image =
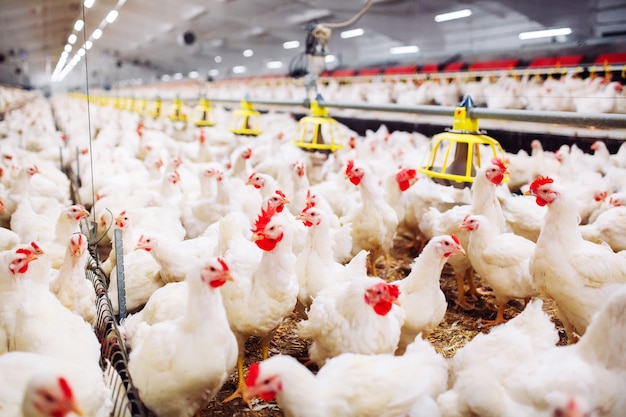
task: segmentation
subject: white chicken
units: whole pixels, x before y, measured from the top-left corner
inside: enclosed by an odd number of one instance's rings
[[[491,223],[487,217],[480,215],[467,215],[460,226],[470,232],[467,253],[473,268],[479,275],[493,290],[498,308],[496,319],[487,325],[497,325],[504,322],[504,311],[507,304],[511,299],[521,299],[526,300],[538,295],[529,268],[529,260],[535,249],[535,244],[531,241],[513,233],[505,233],[499,232],[495,225]]]
[[[319,292],[308,312],[308,318],[298,323],[297,330],[299,337],[311,340],[309,351],[310,360],[321,366],[329,359],[346,352],[368,354],[393,353],[396,349],[399,341],[401,328],[406,316],[404,310],[397,305],[400,292],[397,286],[386,282],[380,278],[361,275],[346,282],[337,284]]]
[[[96,324],[96,294],[92,283],[85,277],[85,269],[88,255],[87,246],[87,237],[79,233],[71,236],[67,245],[65,258],[56,278],[50,282],[50,289],[63,305],[80,316],[93,326]]]
[[[345,353],[330,359],[315,375],[291,356],[278,355],[250,366],[247,379],[246,398],[258,397],[266,401],[275,399],[286,417],[313,417],[317,416],[338,417],[355,417],[360,416],[393,417],[409,415],[416,417],[432,417],[440,415],[435,399],[447,387],[447,363],[427,341],[418,336],[401,357],[388,354],[369,355]]]
[[[626,386],[624,375],[626,364],[622,353],[626,345],[624,311],[626,304],[626,287],[622,287],[609,297],[588,326],[587,331],[576,344],[565,346],[555,346],[551,343],[557,339],[555,328],[545,313],[534,319],[529,331],[540,323],[547,330],[550,326],[552,335],[549,339],[532,332],[514,340],[515,332],[509,332],[509,340],[499,345],[498,340],[487,335],[481,338],[481,346],[474,343],[478,337],[463,347],[457,354],[470,349],[483,360],[458,372],[452,389],[438,398],[445,416],[552,416],[555,409],[564,409],[572,398],[578,398],[590,415],[605,416],[622,416],[626,401],[621,394]],[[507,326],[526,314],[524,312],[503,326],[499,333],[514,329]],[[542,305],[539,299],[527,307],[539,312],[535,305]],[[532,323],[525,319],[526,326]]]
[[[243,377],[243,370],[246,340],[251,336],[259,336],[262,352],[262,357],[267,358],[269,354],[269,344],[279,326],[293,311],[297,301],[298,289],[298,281],[295,272],[296,255],[292,251],[293,230],[289,227],[289,223],[282,216],[276,215],[276,209],[269,204],[266,209],[262,209],[252,230],[251,239],[258,248],[251,248],[248,244],[250,239],[242,236],[237,223],[234,233],[239,233],[238,238],[233,238],[233,234],[224,233],[225,227],[220,234],[220,240],[227,242],[228,246],[223,256],[231,266],[236,280],[224,286],[222,292],[229,321],[238,339],[239,351],[237,366],[239,379],[237,390],[224,401],[228,401],[241,397],[245,384]],[[262,252],[259,260],[256,251]]]
[[[232,280],[229,268],[224,260],[217,258],[191,266],[186,282],[189,287],[187,308],[183,316],[175,320],[161,322],[144,329],[142,338],[134,347],[129,356],[128,370],[144,404],[159,417],[169,417],[192,416],[208,404],[221,388],[235,366],[237,355],[237,341],[229,325],[219,288],[226,282]]]
[[[65,361],[34,353],[14,351],[0,355],[0,411],[3,416],[44,417],[56,417],[68,415],[84,415],[98,417],[108,417],[113,410],[113,402],[111,397],[103,397],[97,388],[101,383],[97,380],[90,379],[90,374],[85,372],[78,366],[69,361]]]
[[[454,254],[466,255],[455,235],[434,236],[426,245],[420,254],[411,265],[411,270],[406,278],[394,282],[400,290],[399,302],[407,317],[402,325],[400,338],[396,354],[403,354],[406,346],[414,340],[417,334],[421,334],[426,337],[442,322],[447,308],[447,302],[444,294],[441,290],[439,282],[443,268],[448,258]]]
[[[332,239],[329,218],[332,214],[328,214],[315,207],[306,207],[296,218],[309,228],[303,250],[297,255],[296,264],[296,273],[298,278],[299,288],[298,300],[303,309],[308,309],[319,292],[325,288],[351,279],[354,275],[366,273],[366,265],[367,251],[362,251],[345,265],[335,261],[333,247],[328,243]]]
[[[548,207],[544,225],[536,244],[535,250],[530,260],[530,270],[534,281],[539,291],[555,300],[559,316],[571,341],[575,333],[583,335],[593,316],[606,302],[608,296],[626,283],[626,259],[613,252],[610,248],[584,240],[578,224],[578,213],[574,198],[548,177],[540,177],[531,183],[529,191],[535,196],[537,205]]]
[[[588,224],[579,226],[584,239],[597,243],[604,242],[610,246],[613,251],[618,252],[626,249],[626,207],[621,206],[617,206],[602,212],[593,222]]]
[[[379,185],[370,169],[364,165],[355,165],[354,160],[349,160],[346,166],[345,173],[350,182],[359,188],[362,203],[354,210],[341,218],[342,223],[351,223],[352,229],[352,254],[355,255],[362,250],[370,251],[368,258],[368,269],[372,275],[376,275],[376,263],[381,256],[385,256],[385,262],[388,261],[399,221],[396,212],[385,199],[383,188]]]

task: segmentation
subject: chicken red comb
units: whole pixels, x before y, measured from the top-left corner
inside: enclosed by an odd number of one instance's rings
[[[67,380],[63,377],[59,377],[58,380],[58,384],[63,394],[66,399],[72,399],[73,397],[73,392]]]
[[[354,160],[350,159],[352,160],[348,160],[345,172],[346,175],[349,175],[352,171],[354,167]]]
[[[459,239],[455,234],[452,234],[450,235],[453,240],[459,245],[461,245],[461,243]],[[470,216],[469,214],[465,216],[464,220],[464,222],[466,218]]]
[[[256,363],[251,364],[248,369],[248,373],[245,382],[247,387],[249,387],[254,386],[259,375],[260,371],[260,367],[258,362],[254,362]]]
[[[285,194],[280,190],[276,190],[275,193],[283,198],[286,198]]]
[[[275,207],[272,207],[268,202],[267,209],[261,209],[261,212],[257,219],[255,223],[255,227],[251,232],[255,233],[263,231],[272,218],[277,212]]]
[[[307,202],[305,207],[304,208],[301,212],[301,214],[303,214],[309,210],[310,208],[315,207],[315,204],[312,202]]]
[[[390,296],[396,299],[399,297],[400,293],[399,287],[397,285],[389,284],[388,287],[388,291]]]
[[[533,192],[534,192],[541,186],[547,184],[555,182],[552,178],[548,177],[543,177],[539,176],[541,177],[536,178],[530,185],[529,189]]]
[[[17,254],[21,254],[29,256],[30,255],[33,253],[30,249],[24,248],[18,248],[15,253]]]
[[[256,174],[256,172],[252,172],[248,178],[248,181],[251,181],[252,179]]]
[[[507,169],[507,168],[503,160],[499,158],[495,157],[491,159],[491,163],[499,167],[503,171]]]
[[[217,260],[220,264],[222,267],[224,271],[229,271],[229,268],[226,262],[223,258],[219,257],[218,256]]]

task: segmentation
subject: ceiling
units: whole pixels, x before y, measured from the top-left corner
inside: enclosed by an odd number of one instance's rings
[[[203,79],[211,69],[216,78],[232,77],[234,66],[246,66],[245,74],[286,73],[290,62],[304,51],[307,22],[336,23],[348,20],[364,7],[368,0],[98,0],[91,8],[84,8],[81,0],[3,0],[0,12],[0,83],[42,87],[48,84],[70,34],[75,33],[79,36],[69,55],[69,59],[103,22],[109,11],[115,8],[119,11],[118,19],[102,28],[102,38],[93,41],[93,47],[58,86],[68,88],[84,86],[88,76],[90,85],[103,86],[132,80],[155,81],[166,75],[187,77],[190,71],[196,71]],[[552,54],[571,49],[608,52],[626,52],[626,0],[515,0],[493,1],[471,0],[376,0],[356,23],[333,31],[327,50],[337,59],[327,65],[355,67],[394,62],[413,62],[418,64],[459,60],[470,61],[478,57],[520,56],[531,53]],[[520,41],[519,32],[564,26],[571,27],[573,33],[567,37]],[[473,10],[469,18],[440,23],[434,21],[435,14],[466,8]],[[406,55],[389,55],[389,47],[416,44],[420,52]],[[363,28],[363,36],[347,39],[340,38],[341,30]],[[285,50],[282,45],[285,41],[300,40],[300,48]],[[191,45],[185,45],[181,36],[189,30],[196,37]],[[84,17],[85,28],[75,32],[73,22]],[[267,69],[268,61],[282,61],[282,68]],[[247,48],[254,52],[249,58],[242,54]]]

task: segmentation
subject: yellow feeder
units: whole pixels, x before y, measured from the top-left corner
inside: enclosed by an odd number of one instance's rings
[[[201,97],[198,104],[194,110],[195,115],[194,120],[195,120],[194,124],[199,127],[212,126],[216,124],[213,109],[209,102],[205,97]]]
[[[495,139],[479,131],[477,119],[468,118],[467,109],[474,106],[473,100],[467,95],[455,110],[452,129],[434,136],[431,141],[431,151],[424,166],[417,170],[432,178],[435,182],[446,185],[451,185],[457,188],[463,188],[473,183],[476,169],[480,168],[481,154],[481,145],[489,146],[493,157],[505,158],[504,152],[499,142]],[[443,160],[437,159],[439,151],[443,152]],[[435,167],[437,163],[441,163],[441,167]],[[509,181],[506,176],[503,182]]]
[[[332,118],[328,117],[328,112],[326,107],[320,107],[318,101],[322,97],[318,95],[317,99],[312,101],[311,106],[311,114],[302,118],[298,124],[296,132],[296,137],[293,143],[297,146],[306,150],[328,152],[333,152],[344,147],[338,122]]]
[[[172,113],[167,116],[169,120],[176,122],[187,122],[187,114],[183,112],[183,107],[182,100],[178,97],[173,100]]]
[[[241,99],[241,108],[233,111],[233,113],[230,131],[236,134],[258,136],[261,132],[259,125],[261,116],[260,112],[254,110],[252,104],[245,99]]]
[[[155,119],[160,117],[162,105],[162,99],[158,97],[157,97],[153,103],[148,113],[151,117]]]
[[[144,114],[147,108],[147,100],[145,97],[140,100],[136,101],[133,110],[136,113],[142,115]]]

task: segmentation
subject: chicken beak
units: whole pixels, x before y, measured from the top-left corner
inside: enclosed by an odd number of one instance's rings
[[[401,306],[401,304],[399,300],[399,298],[395,298],[392,303],[398,306]]]
[[[68,411],[70,411],[79,416],[83,416],[84,414],[83,410],[82,409],[77,403],[75,400],[73,400]]]
[[[79,213],[80,217],[81,218],[85,218],[89,216],[90,214],[90,212],[85,209],[84,209]]]
[[[292,202],[288,199],[288,198],[284,198],[282,201],[283,204],[288,204]]]
[[[466,254],[465,250],[460,246],[457,249],[457,253],[462,255],[465,256]]]
[[[523,195],[526,196],[532,196],[535,194],[530,190],[528,190],[524,192]]]
[[[233,281],[235,280],[230,271],[224,271],[224,272],[221,276],[221,278],[225,281]]]
[[[255,242],[264,238],[265,237],[262,233],[258,232],[254,232],[251,237],[251,241],[254,242]]]

